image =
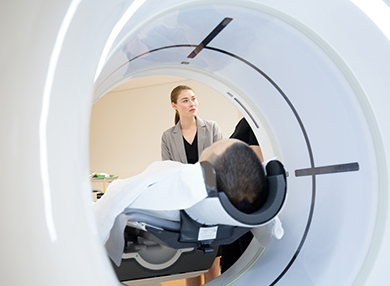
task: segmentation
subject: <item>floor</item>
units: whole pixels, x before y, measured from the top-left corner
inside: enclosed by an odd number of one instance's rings
[[[179,279],[181,280],[177,280],[164,282],[161,283],[161,286],[185,286],[186,284],[186,280],[184,279]]]
[[[175,280],[171,281],[161,282],[161,286],[186,286],[186,279],[181,279],[179,280]],[[201,280],[202,286],[205,283],[204,279],[204,275],[202,275]]]

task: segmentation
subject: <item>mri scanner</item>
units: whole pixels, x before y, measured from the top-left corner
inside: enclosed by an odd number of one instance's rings
[[[272,146],[272,156],[277,156],[288,172],[288,198],[280,216],[285,232],[282,240],[275,240],[262,229],[253,229],[255,237],[247,250],[232,268],[207,285],[382,285],[387,281],[390,262],[389,180],[390,176],[390,118],[387,106],[390,102],[390,36],[389,29],[390,9],[388,1],[365,1],[333,0],[329,1],[213,0],[158,1],[148,0],[113,0],[107,1],[79,0],[6,1],[1,10],[1,87],[1,176],[2,180],[1,219],[2,233],[0,283],[4,285],[120,285],[102,246],[98,241],[96,220],[91,206],[88,158],[88,135],[91,104],[114,87],[129,80],[152,75],[179,75],[205,83],[227,97],[247,118],[256,134],[265,129]]]

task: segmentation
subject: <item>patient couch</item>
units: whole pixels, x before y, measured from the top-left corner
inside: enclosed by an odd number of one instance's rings
[[[149,279],[153,277],[171,276],[183,273],[200,273],[209,269],[213,262],[219,245],[230,244],[255,227],[266,225],[276,219],[282,208],[286,199],[286,173],[283,166],[279,161],[273,160],[266,165],[266,169],[268,184],[268,194],[265,204],[259,209],[253,213],[249,214],[242,213],[231,204],[225,193],[219,192],[216,183],[215,171],[209,162],[200,162],[207,193],[207,198],[191,207],[180,211],[180,221],[175,221],[163,218],[141,210],[128,210],[125,215],[126,225],[124,232],[124,247],[120,265],[112,264],[120,281],[129,281]]]

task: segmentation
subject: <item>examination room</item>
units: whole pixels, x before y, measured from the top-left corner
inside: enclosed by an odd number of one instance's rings
[[[1,63],[0,129],[3,135],[0,145],[2,182],[1,220],[2,231],[0,285],[87,285],[142,285],[147,286],[238,285],[320,285],[387,285],[390,260],[390,115],[388,108],[390,101],[390,4],[388,0],[273,1],[267,0],[108,0],[6,1],[0,16],[2,41],[0,57]],[[261,203],[253,204],[236,200],[227,186],[234,185],[234,190],[248,191],[243,182],[252,177],[252,158],[260,173]],[[244,123],[251,140],[244,140],[238,134]],[[225,154],[232,160],[221,167],[219,158]],[[231,169],[242,172],[224,177]],[[178,86],[177,101],[170,98]],[[170,149],[180,141],[180,151]],[[174,120],[176,111],[181,120]]]

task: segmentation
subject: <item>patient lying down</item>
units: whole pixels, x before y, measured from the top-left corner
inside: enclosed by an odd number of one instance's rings
[[[241,211],[246,213],[250,213],[258,209],[264,202],[266,198],[266,188],[267,190],[264,168],[259,158],[251,148],[245,143],[236,139],[222,139],[204,150],[200,157],[200,161],[207,161],[212,163],[216,173],[218,192],[225,192],[232,204]]]
[[[116,244],[116,239],[120,244],[127,218],[126,214],[136,210],[142,212],[155,214],[165,219],[176,221],[180,220],[179,212],[189,208],[201,202],[208,196],[200,163],[193,165],[170,161],[153,162],[145,171],[138,175],[127,179],[117,180],[110,184],[104,196],[95,203],[94,207],[97,217],[99,231],[103,244],[112,239],[110,245]],[[222,139],[204,150],[198,160],[203,161],[209,161],[215,169],[218,191],[225,192],[232,204],[242,212],[250,213],[258,209],[265,201],[267,194],[265,171],[259,158],[247,144],[235,139]]]

